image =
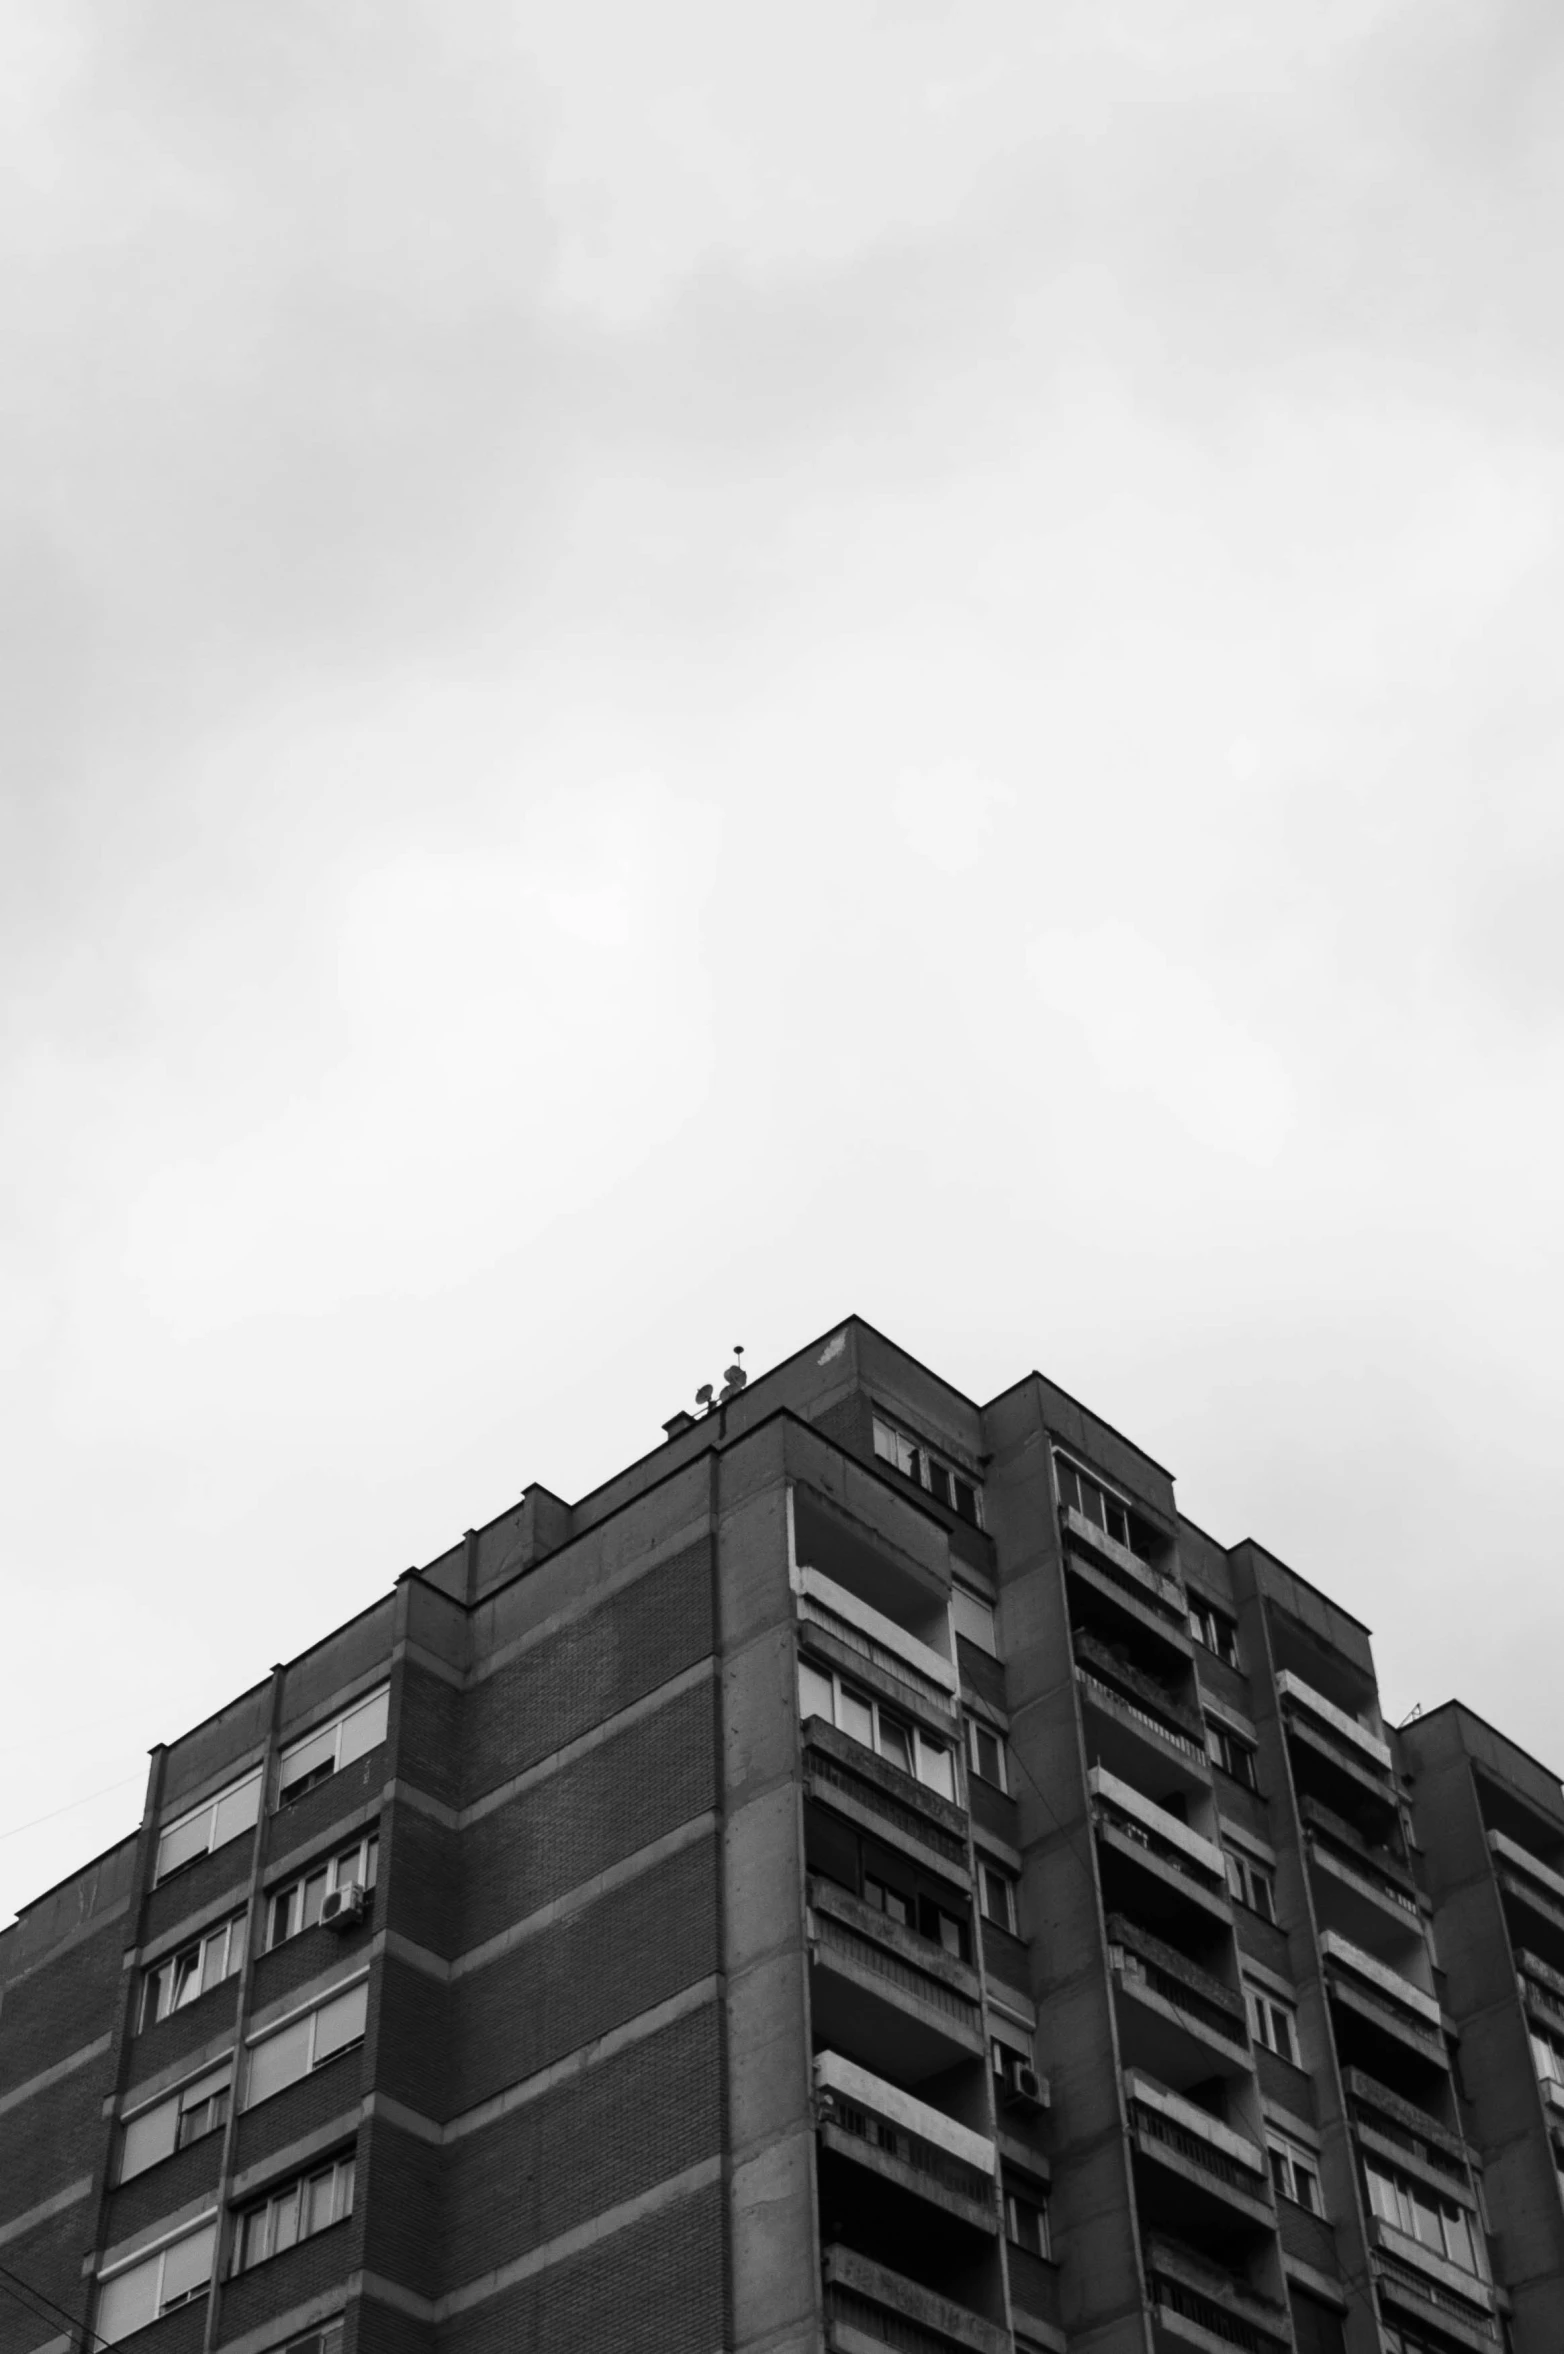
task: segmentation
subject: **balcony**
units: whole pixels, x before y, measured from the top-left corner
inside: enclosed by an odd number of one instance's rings
[[[1222,1851],[1188,1827],[1179,1817],[1103,1766],[1092,1765],[1088,1777],[1107,1900],[1112,1909],[1131,1913],[1179,1935],[1207,1938],[1232,1925]]]
[[[1393,1771],[1392,1753],[1387,1743],[1293,1672],[1283,1668],[1275,1679],[1280,1700],[1306,1711],[1309,1717],[1361,1764],[1369,1761],[1388,1777]]]
[[[1368,2032],[1375,2049],[1376,2066],[1380,2067],[1399,2050],[1403,2064],[1408,2053],[1425,2067],[1449,2068],[1445,2035],[1454,2035],[1453,2025],[1445,2020],[1435,2000],[1400,1974],[1335,1932],[1327,1929],[1320,1938],[1332,2003]],[[1338,2015],[1336,2030],[1338,2049],[1344,2065],[1351,2066],[1359,2056]]]
[[[1179,2220],[1191,2223],[1231,2221],[1230,2209],[1265,2228],[1273,2227],[1275,2219],[1267,2158],[1261,2149],[1241,2134],[1139,2069],[1127,2068],[1123,2078],[1133,2144],[1141,2156],[1174,2178],[1161,2184],[1157,2203],[1178,2213]]]
[[[1246,2072],[1249,2066],[1249,2039],[1242,1997],[1173,1948],[1120,1914],[1108,1917],[1109,1960],[1118,1984],[1134,1999],[1139,2015],[1134,2021],[1121,2014],[1121,2035],[1126,2046],[1167,2082],[1195,2081],[1214,2072]]]
[[[1501,2342],[1492,2292],[1485,2283],[1434,2256],[1418,2242],[1373,2216],[1369,2220],[1373,2274],[1381,2303],[1434,2330],[1441,2339],[1482,2351]]]
[[[1414,1879],[1402,1859],[1387,1845],[1371,1841],[1351,1822],[1313,1796],[1302,1795],[1299,1802],[1299,1812],[1311,1846],[1330,1848],[1336,1860],[1347,1864],[1372,1884],[1375,1892],[1421,1923],[1424,1908],[1420,1901]]]
[[[803,1727],[805,1793],[878,1838],[888,1837],[926,1863],[931,1870],[964,1888],[970,1885],[964,1815],[960,1808],[817,1717],[809,1717]]]
[[[1321,1933],[1320,1946],[1327,1961],[1339,1965],[1438,2034],[1447,2026],[1436,1997],[1417,1986],[1414,1982],[1334,1930],[1327,1929]]]
[[[1061,1525],[1068,1544],[1078,1551],[1084,1549],[1088,1558],[1132,1592],[1149,1598],[1157,1608],[1182,1624],[1187,1620],[1187,1602],[1182,1581],[1159,1570],[1071,1505],[1061,1509]]]
[[[1184,1735],[1204,1756],[1204,1722],[1197,1709],[1179,1698],[1169,1687],[1134,1664],[1122,1650],[1099,1638],[1084,1626],[1071,1627],[1072,1651],[1077,1664],[1093,1671],[1098,1678],[1141,1704],[1161,1725]]]
[[[1469,2189],[1469,2162],[1465,2143],[1452,2130],[1424,2109],[1358,2068],[1350,2067],[1343,2070],[1343,2083],[1352,2104],[1357,2135],[1363,2145],[1399,2162],[1409,2155],[1437,2175],[1451,2180],[1463,2189]]]
[[[1092,1666],[1078,1659],[1074,1673],[1084,1701],[1105,1720],[1098,1741],[1133,1772],[1137,1745],[1144,1760],[1148,1743],[1159,1773],[1171,1773],[1185,1787],[1204,1788],[1210,1784],[1211,1768],[1204,1742],[1168,1723],[1164,1716],[1127,1697]]]
[[[966,2308],[843,2245],[831,2244],[822,2251],[827,2349],[833,2354],[932,2354],[1010,2354],[1010,2333]]]
[[[1234,2346],[1244,2354],[1279,2354],[1292,2348],[1292,2333],[1286,2309],[1189,2247],[1165,2234],[1151,2233],[1146,2240],[1145,2259],[1149,2290],[1154,2308],[1158,2354],[1184,2354],[1192,2346],[1208,2354],[1223,2354]]]
[[[906,2194],[990,2237],[997,2235],[998,2222],[995,2199],[996,2153],[992,2142],[837,2053],[821,2052],[813,2062],[820,2149],[872,2174],[880,2188],[880,2206],[894,2206],[896,2193]]]
[[[811,1957],[811,2003],[816,2040],[857,2056],[867,2067],[916,2082],[984,2052],[976,1975],[968,1966],[823,1878],[811,1876],[808,1883],[807,1931]]]
[[[1516,1948],[1515,1957],[1518,1968],[1518,1985],[1523,2000],[1545,2025],[1555,2029],[1564,2028],[1564,1974],[1525,1948]]]
[[[826,1574],[809,1567],[796,1567],[792,1574],[798,1617],[820,1628],[847,1649],[894,1679],[916,1700],[935,1708],[947,1721],[955,1716],[959,1686],[958,1670],[951,1662]]]

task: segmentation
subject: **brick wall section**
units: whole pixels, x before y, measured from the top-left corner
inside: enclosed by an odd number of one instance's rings
[[[453,1986],[453,2028],[447,2114],[458,2114],[673,1995],[718,1968],[716,1843],[708,1838],[676,1854]]]
[[[335,2118],[351,2114],[355,2121],[362,2090],[364,2051],[362,2045],[331,2059],[300,2081],[241,2115],[237,2136],[236,2169],[246,2169]]]
[[[377,2090],[432,2120],[441,2121],[459,2103],[454,2100],[449,2061],[451,1991],[445,1984],[388,1952],[381,1964],[378,1991],[378,2027],[372,2026]]]
[[[237,1972],[192,2003],[133,2037],[130,2046],[130,2084],[138,2084],[236,2026],[239,1979]]]
[[[25,2235],[0,2245],[0,2262],[36,2289],[80,2318],[85,2312],[86,2288],[81,2271],[82,2258],[90,2246],[94,2216],[91,2199],[85,2197]],[[52,2317],[38,2318],[8,2294],[0,2297],[0,2354],[24,2354],[62,2332],[65,2325]],[[8,2185],[13,2211],[25,2212],[31,2202],[24,2185]]]
[[[250,2010],[251,2016],[335,1966],[343,1967],[363,1958],[376,1930],[377,1888],[364,1922],[355,1928],[341,1931],[321,1924],[301,1932],[258,1960],[253,1977]]]
[[[224,2284],[218,2343],[228,2342],[346,2279],[359,2262],[359,2225],[357,2217],[335,2225]],[[141,2354],[141,2341],[136,2340],[136,2354]]]
[[[202,2297],[154,2322],[125,2342],[134,2346],[135,2354],[199,2354],[204,2338],[207,2313],[207,2299]]]
[[[375,2118],[361,2156],[364,2227],[364,2263],[368,2269],[430,2300],[441,2294],[441,2243],[436,2221],[440,2212],[442,2174],[446,2161],[441,2149],[379,2117]],[[506,2185],[495,2185],[500,2197],[506,2196]]]
[[[153,1944],[187,1921],[191,1921],[224,1896],[231,1896],[233,1910],[239,1909],[245,1899],[252,1852],[251,1834],[247,1833],[175,1873],[151,1892],[146,1905],[141,1944]]]
[[[368,2295],[350,2306],[348,2327],[345,2336],[345,2354],[436,2354],[436,2331],[433,2323],[425,2323]]]
[[[454,1808],[462,1803],[462,1742],[465,1707],[463,1691],[410,1658],[404,1668],[397,1752],[397,1774],[418,1789]]]
[[[313,1843],[318,1837],[325,1845],[332,1826],[379,1796],[390,1771],[388,1747],[383,1743],[268,1817],[265,1854],[271,1860]]]
[[[602,1742],[572,1763],[481,1818],[462,1834],[462,1946],[467,1951],[708,1809],[715,1801],[714,1719],[712,1689],[703,1682]]]
[[[812,1419],[815,1427],[821,1434],[848,1452],[867,1462],[873,1462],[872,1406],[866,1393],[855,1391]]]
[[[107,2053],[96,2062],[82,2067],[0,2115],[0,2218],[32,2207],[75,2180],[91,2173],[102,2143],[101,2101],[108,2088]]]
[[[454,1959],[460,1948],[456,1874],[460,1835],[411,1804],[402,1802],[396,1810],[394,1865],[375,1892],[373,1911],[389,1929],[445,1960]]]
[[[466,1803],[470,1803],[604,1721],[711,1652],[710,1546],[704,1539],[633,1583],[599,1608],[475,1684],[466,1703]]]
[[[1006,1704],[1004,1671],[999,1661],[976,1645],[958,1636],[956,1645],[959,1670],[963,1684],[996,1709],[1005,1710]]]
[[[215,2190],[219,2177],[222,2146],[222,2133],[212,2133],[135,2177],[109,2196],[103,2237],[105,2246],[115,2246],[136,2232],[172,2214],[205,2191]]]
[[[447,2289],[454,2289],[667,2179],[721,2147],[719,2016],[715,2004],[709,2004],[451,2144],[447,2155],[444,2229]]]
[[[441,2354],[516,2354],[520,2348],[563,2354],[565,2349],[612,2349],[614,2354],[712,2354],[725,2343],[724,2216],[720,2187],[712,2186],[603,2239],[453,2318],[440,2332]]]
[[[967,1784],[971,1814],[974,1824],[1014,1847],[1020,1844],[1019,1810],[1017,1802],[975,1774],[969,1774]]]
[[[0,2001],[0,2095],[31,2079],[112,2029],[115,2019],[126,1929],[120,1919],[8,1984]],[[0,2176],[0,2212],[10,2211],[11,2203]]]

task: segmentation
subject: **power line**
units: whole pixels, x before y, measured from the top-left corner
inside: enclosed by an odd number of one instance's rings
[[[126,1788],[144,1779],[143,1775],[137,1774],[85,1796],[49,1813],[0,1832],[0,1842],[60,1817],[92,1802],[96,1799]]]
[[[106,2349],[110,2342],[86,2327],[84,2322],[31,2283],[0,2262],[0,2289],[8,2288],[13,2300],[41,2321],[57,2320],[64,2323],[70,2333],[80,2332],[84,2340]]]

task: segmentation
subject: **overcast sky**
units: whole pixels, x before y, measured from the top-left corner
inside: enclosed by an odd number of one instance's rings
[[[572,1497],[641,1451],[742,1340],[757,1371],[856,1309],[980,1400],[1038,1365],[1174,1469],[1184,1510],[1227,1543],[1251,1533],[1373,1625],[1388,1713],[1459,1694],[1558,1767],[1560,1591],[1561,694],[1564,20],[1555,0],[659,0],[13,0],[0,25],[1,267],[0,1119],[4,1119],[0,1918],[135,1824],[149,1744],[173,1737],[538,1480]]]

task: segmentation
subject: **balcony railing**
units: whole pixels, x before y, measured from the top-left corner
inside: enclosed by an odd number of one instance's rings
[[[1369,1761],[1387,1776],[1393,1771],[1393,1759],[1388,1744],[1289,1669],[1278,1671],[1276,1680],[1278,1693],[1282,1699],[1303,1709],[1339,1745],[1344,1744],[1359,1766]]]
[[[1226,2185],[1270,2205],[1269,2176],[1265,2156],[1252,2142],[1136,2069],[1128,2069],[1124,2080],[1132,2121],[1139,2136],[1174,2153]]]
[[[805,1770],[807,1783],[820,1785],[823,1793],[836,1792],[855,1809],[862,1808],[906,1839],[917,1842],[958,1872],[962,1886],[967,1881],[967,1853],[959,1809],[818,1719],[808,1719],[805,1726]]]
[[[1373,2252],[1374,2273],[1383,2286],[1406,2300],[1414,2300],[1440,2317],[1458,2326],[1470,2343],[1499,2343],[1499,2328],[1494,2318],[1471,2301],[1443,2285],[1418,2268],[1379,2246]],[[1474,2282],[1474,2296],[1484,2295],[1482,2285]]]
[[[1159,1720],[1203,1746],[1205,1724],[1195,1709],[1184,1702],[1154,1676],[1145,1671],[1082,1625],[1071,1628],[1072,1652],[1077,1663],[1090,1667],[1101,1679],[1142,1703]]]
[[[1060,1520],[1067,1538],[1084,1551],[1091,1563],[1139,1598],[1150,1598],[1156,1607],[1174,1617],[1182,1628],[1187,1618],[1187,1603],[1182,1582],[1161,1571],[1118,1542],[1073,1507],[1063,1507]]]
[[[1468,2178],[1467,2150],[1459,2136],[1416,2104],[1359,2068],[1347,2067],[1342,2077],[1361,2126],[1392,2142],[1404,2145],[1429,2164],[1465,2184]]]
[[[1100,1765],[1089,1768],[1088,1787],[1097,1806],[1117,1828],[1191,1878],[1226,1891],[1225,1861],[1220,1847],[1191,1830],[1173,1814]]]
[[[1490,1850],[1499,1859],[1519,1869],[1551,1897],[1560,1908],[1564,1908],[1564,1877],[1550,1868],[1518,1842],[1501,1831],[1491,1829],[1487,1835]]]
[[[1131,1719],[1159,1740],[1173,1748],[1203,1771],[1209,1771],[1209,1762],[1204,1745],[1167,1724],[1156,1714],[1126,1697],[1090,1668],[1078,1663],[1075,1672],[1083,1693],[1117,1715]]]
[[[1162,2234],[1152,2234],[1146,2246],[1146,2265],[1153,2298],[1161,2308],[1250,2354],[1273,2354],[1292,2345],[1292,2335],[1285,2309],[1202,2256]]]
[[[1112,1914],[1107,1921],[1110,1963],[1128,1983],[1139,1983],[1234,2044],[1247,2047],[1248,2033],[1243,1998],[1178,1951],[1120,1914]]]
[[[820,2123],[860,2142],[956,2196],[984,2210],[985,2225],[994,2230],[993,2191],[997,2160],[992,2142],[834,2052],[824,2052],[813,2063]]]
[[[914,1944],[912,1937],[845,1892],[814,1878],[809,1883],[809,1930],[821,1953],[838,1956],[974,2032],[978,2025],[977,1981],[972,1971],[929,1944],[929,1966],[925,1968],[900,1943]]]
[[[945,1716],[954,1713],[959,1685],[958,1671],[941,1655],[820,1571],[803,1566],[794,1571],[794,1586],[799,1616],[819,1626],[847,1647],[897,1679]]]
[[[1300,1811],[1309,1837],[1334,1851],[1377,1890],[1421,1921],[1421,1909],[1409,1877],[1403,1877],[1404,1868],[1388,1849],[1375,1847],[1354,1826],[1312,1796],[1300,1797]]]
[[[1521,1996],[1539,2009],[1553,2022],[1564,2025],[1564,1976],[1539,1957],[1519,1947],[1515,1954],[1519,1975],[1518,1980]]]
[[[855,2333],[851,2341],[893,2349],[895,2354],[1010,2354],[1010,2335],[975,2313],[838,2243],[823,2249],[823,2270],[828,2344],[834,2348],[843,2343],[847,2332]]]

